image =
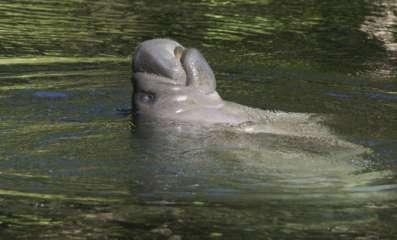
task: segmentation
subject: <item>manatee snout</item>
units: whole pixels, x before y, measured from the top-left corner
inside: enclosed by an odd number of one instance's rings
[[[187,48],[172,40],[166,39],[154,39],[143,42],[139,45],[135,53],[133,60],[133,111],[135,115],[134,121],[144,120],[147,116],[150,119],[165,119],[173,121],[188,122],[212,123],[227,122],[238,123],[243,121],[246,117],[241,117],[239,111],[229,110],[225,103],[216,90],[216,82],[214,74],[211,68],[203,56],[197,49]]]
[[[203,93],[208,94],[214,92],[216,88],[216,82],[214,74],[211,68],[203,56],[196,48],[188,49],[173,40],[165,39],[154,39],[143,42],[139,45],[135,53],[133,61],[133,68],[134,74],[140,74],[153,75],[167,78],[168,82],[175,85],[194,88]],[[157,79],[154,77],[148,81],[150,81]]]
[[[186,81],[186,74],[181,64],[179,59],[175,55],[174,51],[177,47],[180,48],[184,48],[180,44],[174,41],[166,39],[152,39],[154,40],[149,40],[142,43],[138,46],[133,59],[133,69],[135,74],[138,73],[152,74],[172,79],[174,84],[183,85]]]
[[[205,59],[198,50],[193,48],[194,49],[186,49],[182,55],[181,62],[183,66],[186,73],[187,79],[186,85],[194,87],[207,94],[214,92],[216,88],[216,82],[214,74],[211,68]]]

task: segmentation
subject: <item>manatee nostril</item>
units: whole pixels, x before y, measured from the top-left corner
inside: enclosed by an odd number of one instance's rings
[[[174,50],[174,54],[177,60],[180,61],[182,57],[184,50],[181,46],[176,46]]]
[[[148,82],[142,79],[154,79],[150,82],[166,82],[175,85],[186,85],[186,73],[182,66],[181,62],[184,52],[184,47],[172,40],[166,39],[154,39],[143,42],[139,45],[135,53],[133,60],[133,66],[134,74],[141,74],[139,82]],[[146,76],[141,75],[146,73]]]

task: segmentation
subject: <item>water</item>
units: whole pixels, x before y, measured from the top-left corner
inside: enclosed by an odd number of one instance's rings
[[[313,0],[309,1],[185,1],[181,2],[108,0],[39,1],[3,0],[0,6],[0,239],[166,239],[178,235],[184,239],[226,238],[231,239],[391,239],[396,237],[397,212],[397,102],[397,4],[391,0],[338,2]],[[185,46],[199,48],[214,70],[218,83],[218,91],[225,99],[260,108],[296,112],[307,112],[331,115],[324,124],[340,137],[365,147],[368,151],[355,154],[330,150],[331,154],[319,151],[320,143],[267,135],[258,136],[219,132],[209,138],[207,133],[192,133],[168,129],[143,134],[130,126],[130,118],[116,109],[130,107],[130,56],[138,42],[156,37],[169,37],[177,40]]]

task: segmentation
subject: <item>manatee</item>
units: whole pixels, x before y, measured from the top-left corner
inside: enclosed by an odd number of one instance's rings
[[[176,41],[168,39],[153,39],[142,42],[137,48],[133,58],[133,94],[132,101],[135,122],[139,122],[143,118],[147,121],[154,120],[184,124],[189,124],[204,126],[225,126],[249,133],[264,132],[292,136],[327,137],[332,135],[328,129],[321,124],[324,118],[316,114],[302,113],[292,113],[254,108],[223,100],[216,90],[216,79],[211,67],[203,56],[197,49],[184,47]]]
[[[215,76],[209,64],[197,49],[186,48],[171,39],[154,39],[143,42],[137,47],[133,59],[133,104],[133,120],[135,124],[134,132],[138,136],[140,147],[149,157],[141,159],[141,164],[137,163],[135,175],[139,178],[141,195],[145,200],[164,199],[175,200],[189,196],[194,198],[198,195],[218,198],[223,197],[228,199],[245,197],[255,199],[258,191],[268,192],[272,186],[289,191],[299,183],[311,189],[322,189],[325,193],[335,186],[342,188],[352,182],[351,173],[361,168],[363,156],[370,153],[369,149],[345,140],[334,133],[323,123],[330,116],[308,113],[297,113],[259,109],[223,100],[216,90],[216,81]]]

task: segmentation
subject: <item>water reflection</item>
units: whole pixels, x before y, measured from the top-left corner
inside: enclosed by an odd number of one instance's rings
[[[360,30],[367,33],[369,38],[376,39],[382,43],[387,52],[387,56],[389,60],[382,65],[377,68],[377,74],[381,76],[394,77],[396,69],[395,67],[397,62],[397,41],[396,36],[397,30],[397,18],[396,14],[397,4],[393,1],[377,1],[373,3],[372,14],[368,15],[365,20],[361,25]]]
[[[156,1],[102,0],[40,1],[4,0],[0,6],[0,239],[41,239],[100,238],[125,239],[140,236],[144,239],[163,238],[156,233],[167,228],[184,239],[220,236],[229,239],[255,238],[286,239],[392,239],[396,236],[396,193],[397,125],[395,43],[396,37],[395,2],[387,0],[377,1],[356,0],[343,2],[314,0],[287,1]],[[155,37],[167,37],[175,39],[187,46],[199,48],[213,67],[218,79],[220,93],[225,99],[265,109],[333,114],[325,123],[340,136],[370,149],[370,154],[364,155],[344,149],[326,148],[321,142],[270,135],[243,135],[226,131],[179,132],[172,128],[153,129],[152,133],[129,132],[129,118],[117,114],[116,108],[129,108],[131,94],[129,56],[137,43]]]
[[[395,193],[397,186],[391,179],[396,176],[391,170],[368,171],[372,162],[372,153],[360,149],[331,146],[329,142],[299,138],[270,134],[245,134],[225,128],[209,128],[161,122],[153,123],[145,121],[143,125],[139,125],[133,130],[147,158],[136,161],[132,171],[136,181],[132,190],[140,202],[153,206],[182,207],[187,215],[179,213],[176,221],[187,221],[186,224],[197,224],[200,218],[208,219],[217,224],[216,229],[235,240],[241,234],[277,234],[294,240],[298,231],[300,236],[308,236],[339,237],[348,239],[358,235],[365,235],[377,232],[377,227],[369,227],[381,210],[394,211]],[[206,233],[202,222],[194,227]],[[372,230],[366,231],[362,229],[363,224]],[[178,228],[179,223],[173,223],[171,228]],[[189,220],[183,216],[197,216]],[[279,233],[284,228],[287,232]],[[254,223],[260,221],[263,225]],[[237,225],[239,230],[233,229]]]
[[[397,4],[393,1],[375,1],[374,6],[373,12],[376,12],[376,16],[372,15],[368,16],[364,22],[361,26],[361,30],[369,34],[370,36],[375,38],[384,43],[384,45],[387,51],[393,52],[397,51],[397,45],[395,35],[396,32],[395,29],[397,25],[397,17],[395,13],[397,8]]]
[[[140,163],[136,162],[137,170],[134,175],[138,177],[141,188],[137,193],[143,196],[142,200],[147,201],[201,199],[205,201],[222,200],[226,202],[234,200],[241,201],[253,201],[258,197],[262,199],[281,199],[316,198],[331,195],[345,194],[356,191],[361,192],[366,184],[371,184],[371,178],[376,179],[385,177],[392,173],[388,171],[381,171],[376,174],[364,174],[371,163],[371,151],[357,145],[348,144],[332,138],[322,137],[298,136],[267,133],[245,133],[231,127],[208,127],[162,122],[152,122],[147,120],[139,123],[135,130],[145,151],[150,156]]]
[[[29,5],[24,1],[5,1],[0,4],[1,17],[0,22],[2,56],[35,56],[39,55],[62,56],[129,55],[133,47],[140,41],[156,37],[169,37],[202,49],[216,49],[223,50],[222,54],[213,56],[214,62],[226,54],[230,56],[227,62],[249,65],[262,65],[270,60],[279,64],[291,64],[319,66],[325,69],[333,69],[358,72],[364,71],[369,61],[374,63],[383,62],[384,55],[376,39],[368,39],[366,35],[358,30],[359,26],[364,32],[382,31],[379,27],[379,23],[367,24],[373,16],[384,9],[389,25],[382,35],[391,37],[394,31],[392,23],[393,5],[392,1],[371,3],[363,0],[355,0],[350,3],[337,4],[317,1],[300,1],[292,3],[288,1],[217,1],[185,2],[181,4],[166,3],[157,1],[148,2],[123,0],[111,3],[107,1],[66,1],[41,0]],[[235,56],[248,55],[252,57],[240,59]],[[225,44],[233,47],[221,48]]]

